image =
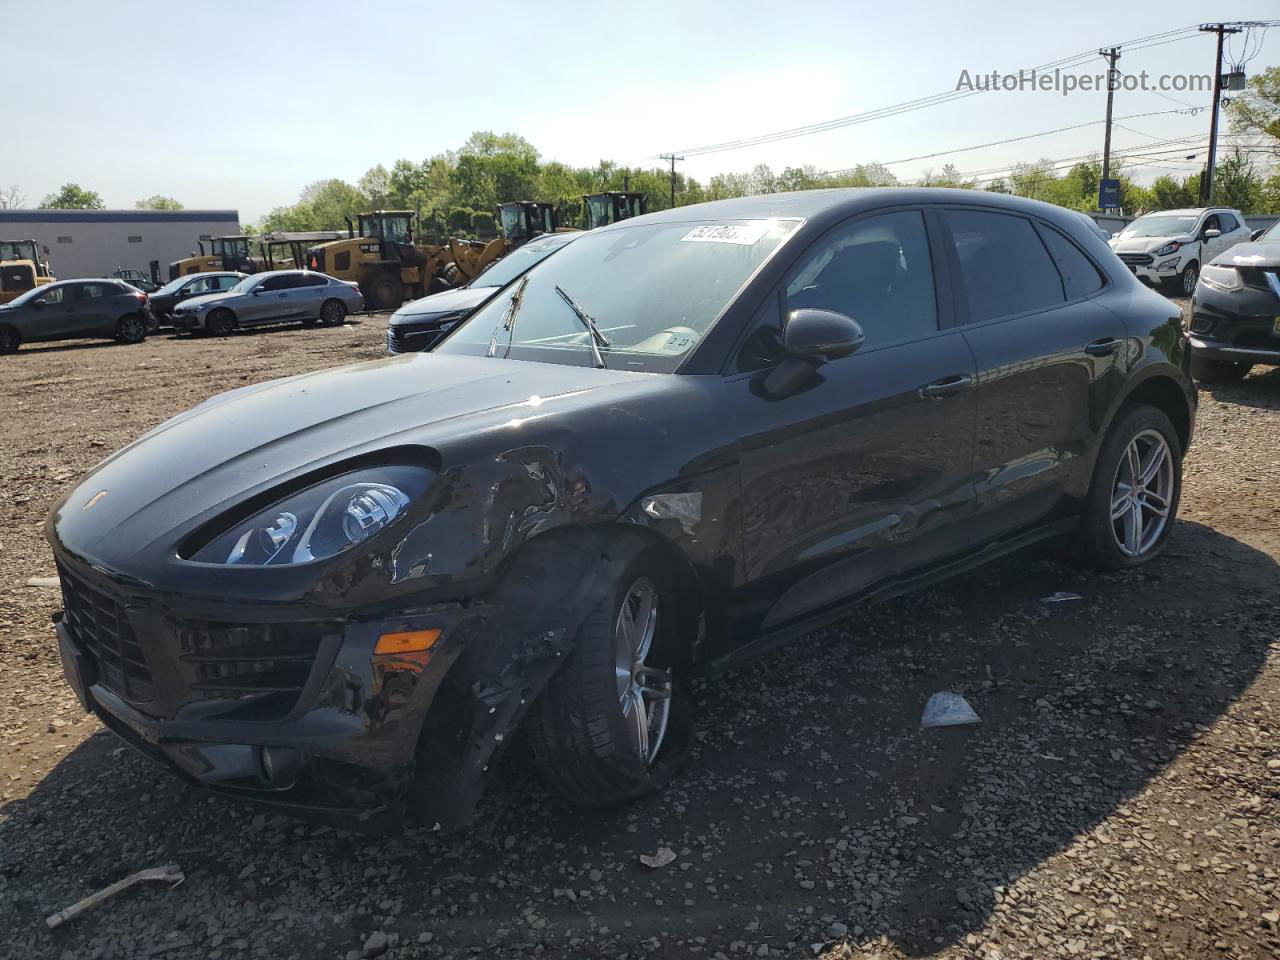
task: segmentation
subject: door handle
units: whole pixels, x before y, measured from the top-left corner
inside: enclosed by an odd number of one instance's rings
[[[956,374],[935,381],[919,388],[919,394],[922,398],[931,399],[943,398],[957,393],[972,385],[974,379],[968,374]]]
[[[1084,352],[1089,355],[1098,357],[1110,355],[1115,352],[1121,342],[1119,339],[1112,337],[1104,337],[1087,344],[1084,348]]]

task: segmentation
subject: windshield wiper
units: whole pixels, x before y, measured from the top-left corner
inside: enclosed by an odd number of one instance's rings
[[[508,307],[499,323],[495,327],[485,357],[493,357],[496,352],[499,331],[505,329],[508,333],[508,340],[506,352],[503,357],[509,356],[514,335],[514,326],[517,315],[522,305],[524,294],[529,278],[527,273],[519,282],[510,299]]]
[[[608,367],[598,346],[610,347],[610,341],[599,329],[596,322],[564,289],[557,285],[554,289],[575,314],[587,329],[590,335],[588,341],[592,354],[594,366],[599,369]]]

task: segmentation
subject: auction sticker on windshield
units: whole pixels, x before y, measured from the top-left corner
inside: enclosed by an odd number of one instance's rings
[[[759,241],[769,229],[771,222],[767,220],[758,220],[739,223],[703,225],[694,228],[681,238],[681,242],[711,242],[752,245]]]

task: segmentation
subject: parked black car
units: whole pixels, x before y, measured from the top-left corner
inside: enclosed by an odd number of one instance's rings
[[[456,289],[440,292],[406,303],[391,315],[387,333],[387,351],[392,354],[430,350],[468,313],[496,294],[499,289],[525,273],[536,264],[582,235],[581,231],[546,234],[527,242],[491,265],[470,282]]]
[[[370,819],[406,810],[446,829],[467,821],[496,757],[520,726],[544,775],[576,804],[632,798],[660,781],[687,739],[683,676],[720,667],[847,613],[853,603],[909,590],[1045,538],[1075,533],[1089,561],[1105,569],[1135,567],[1162,552],[1178,509],[1182,456],[1192,437],[1196,392],[1181,368],[1178,309],[1142,285],[1075,213],[1048,204],[983,192],[900,188],[779,194],[672,209],[593,231],[535,267],[457,327],[436,350],[249,386],[218,396],[166,423],[99,465],[54,507],[47,526],[66,600],[57,632],[68,679],[86,706],[136,748],[201,785],[286,807]]]
[[[108,337],[122,343],[136,343],[144,340],[151,324],[147,295],[121,280],[107,279],[63,281],[35,287],[0,308],[0,355],[16,352],[23,343],[102,337]]]
[[[226,292],[249,275],[236,272],[214,272],[183,276],[166,284],[149,296],[152,313],[160,325],[171,325],[173,321],[172,313],[178,304],[193,297]]]
[[[1251,242],[1241,243],[1221,254],[1202,270],[1193,297],[1187,337],[1191,356],[1190,367],[1192,376],[1207,383],[1241,380],[1255,364],[1280,365],[1280,223],[1271,227]]]

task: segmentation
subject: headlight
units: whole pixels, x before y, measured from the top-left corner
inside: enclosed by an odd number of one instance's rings
[[[1241,289],[1243,284],[1239,271],[1232,267],[1208,265],[1201,270],[1200,279],[1210,286],[1222,290],[1229,291]]]
[[[1174,253],[1180,248],[1181,244],[1177,241],[1171,241],[1153,252],[1153,256],[1163,256]]]
[[[191,558],[197,562],[250,566],[300,564],[329,558],[370,539],[397,520],[413,500],[425,491],[434,474],[423,467],[394,466],[372,468],[336,477],[300,491],[232,527],[198,549]]]

